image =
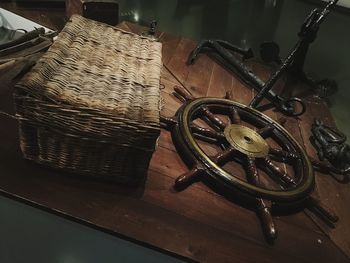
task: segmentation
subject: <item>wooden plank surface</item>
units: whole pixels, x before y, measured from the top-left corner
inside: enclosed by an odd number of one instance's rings
[[[350,198],[350,187],[349,183],[342,183],[338,182],[333,178],[331,176],[316,172],[316,185],[318,194],[323,203],[334,210],[340,219],[335,229],[330,229],[324,226],[321,222],[317,221],[317,222],[337,245],[348,255],[350,255],[350,223],[350,210],[345,208],[345,203],[349,204]],[[312,146],[309,139],[311,132],[311,125],[316,117],[323,120],[327,125],[335,127],[335,123],[325,102],[316,97],[312,97],[307,100],[307,110],[305,114],[300,117],[299,124],[305,147],[309,155],[316,159],[317,159],[316,151]]]
[[[157,150],[152,159],[146,184],[141,188],[131,188],[69,176],[61,172],[37,165],[22,158],[18,143],[16,120],[0,115],[0,149],[0,186],[2,194],[26,200],[38,206],[75,219],[111,233],[124,236],[178,255],[201,262],[349,262],[349,258],[339,248],[347,252],[350,238],[348,224],[350,218],[347,206],[349,199],[348,186],[339,185],[328,177],[324,176],[317,179],[317,188],[321,197],[331,206],[335,208],[342,219],[339,229],[323,231],[308,217],[302,212],[286,216],[280,216],[275,219],[279,232],[279,237],[273,245],[268,244],[264,239],[259,222],[254,212],[246,209],[222,197],[202,183],[198,183],[179,193],[172,188],[175,178],[188,169],[175,151],[169,132],[162,131]],[[187,56],[195,44],[193,41],[165,33],[159,33],[160,39],[163,43],[163,61],[164,65],[161,82],[164,87],[162,93],[165,103],[163,114],[172,116],[181,105],[171,93],[173,85],[185,85],[195,96],[213,96],[222,97],[229,91],[235,100],[245,103],[249,102],[253,95],[253,91],[230,73],[203,54],[194,66],[186,66]],[[324,105],[318,104],[318,108],[299,120],[291,119],[287,121],[287,129],[292,129],[303,143],[307,141],[309,127],[313,114],[325,111]],[[13,114],[10,86],[0,86],[1,95],[0,109]],[[145,30],[130,23],[121,23],[120,28],[138,33]],[[264,68],[255,65],[254,69],[263,77],[269,76]],[[278,118],[278,114],[268,111],[271,117]],[[306,145],[307,150],[311,151],[310,146]]]

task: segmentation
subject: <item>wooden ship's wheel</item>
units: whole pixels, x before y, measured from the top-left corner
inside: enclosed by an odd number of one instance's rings
[[[261,220],[264,232],[268,240],[274,240],[277,236],[276,228],[271,214],[271,210],[278,207],[287,209],[306,208],[317,212],[326,222],[333,224],[338,220],[337,216],[321,205],[320,201],[310,196],[314,188],[314,175],[312,166],[305,151],[287,130],[280,124],[258,111],[252,108],[228,99],[214,98],[194,98],[186,89],[175,87],[174,95],[184,102],[173,118],[161,117],[163,127],[171,130],[173,141],[180,155],[190,169],[190,171],[178,177],[173,188],[179,191],[202,179],[221,194],[232,197],[255,209]]]

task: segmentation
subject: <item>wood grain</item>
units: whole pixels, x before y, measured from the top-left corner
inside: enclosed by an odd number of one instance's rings
[[[350,213],[349,209],[345,209],[344,205],[350,201],[350,185],[339,183],[332,178],[331,176],[316,172],[316,186],[318,195],[324,204],[333,209],[340,219],[335,228],[331,229],[324,226],[323,222],[316,221],[319,225],[342,250],[348,255],[350,255],[350,243],[349,239],[350,235]],[[320,98],[312,97],[307,100],[307,110],[305,114],[300,117],[299,123],[301,132],[307,152],[310,156],[317,159],[316,151],[312,146],[309,139],[311,135],[311,125],[315,118],[321,118],[326,124],[334,127],[335,125],[334,121],[326,104]]]
[[[334,206],[341,217],[346,219],[340,223],[340,230],[336,229],[328,233],[332,240],[302,213],[277,217],[276,222],[279,232],[279,237],[273,246],[265,242],[259,223],[254,212],[246,209],[216,193],[202,183],[198,183],[181,192],[173,191],[174,178],[189,170],[175,151],[169,131],[162,131],[157,149],[152,159],[147,180],[143,187],[133,188],[73,176],[24,160],[21,155],[18,142],[16,121],[0,115],[0,168],[0,192],[7,196],[21,200],[41,208],[67,217],[96,228],[159,249],[164,252],[180,255],[200,262],[349,262],[349,259],[333,242],[343,249],[349,244],[349,234],[346,222],[350,222],[347,206],[350,197],[348,186],[340,185],[325,176],[317,179],[318,188],[321,198],[327,200],[329,206]],[[160,38],[163,43],[163,62],[165,66],[162,71],[163,96],[165,103],[162,113],[171,117],[181,104],[177,100],[171,93],[174,85],[184,84],[195,96],[213,96],[222,97],[229,91],[235,100],[245,103],[249,102],[253,95],[252,90],[230,73],[206,56],[202,56],[194,66],[187,66],[185,62],[190,51],[196,45],[193,41],[165,33],[159,33]],[[305,142],[312,116],[311,109],[303,120],[288,119],[287,126],[301,142]],[[11,87],[0,86],[1,92],[0,109],[12,112]],[[122,23],[119,27],[134,32],[142,32],[142,28],[129,23]],[[319,104],[314,112],[325,112],[324,105]]]

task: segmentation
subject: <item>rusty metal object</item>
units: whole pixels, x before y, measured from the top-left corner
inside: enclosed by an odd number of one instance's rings
[[[270,90],[282,73],[283,73],[290,63],[294,55],[290,57],[286,64],[279,70],[275,73],[274,77],[270,79],[270,81],[266,83],[253,73],[251,69],[241,60],[230,51],[233,50],[246,58],[250,51],[239,48],[228,50],[220,44],[222,40],[203,40],[192,52],[189,57],[188,62],[190,64],[194,63],[195,60],[200,52],[207,50],[209,46],[216,53],[212,54],[226,65],[230,69],[235,72],[245,81],[253,87],[256,91],[260,92],[263,90],[262,94],[258,94],[255,100],[260,103],[261,97],[266,97],[278,110],[287,115],[292,116],[297,116],[302,115],[305,111],[305,104],[298,98],[293,97],[288,99],[285,99]],[[299,103],[301,106],[301,110],[296,113],[296,108],[295,103]],[[253,102],[253,106],[259,103]]]
[[[343,175],[350,175],[350,146],[346,142],[347,139],[345,135],[339,131],[326,125],[321,121],[316,119],[311,128],[312,135],[310,139],[314,147],[316,148],[320,162],[316,160],[313,161],[314,165],[318,170],[329,173],[333,173]]]
[[[338,0],[329,1],[323,10],[314,9],[304,22],[298,35],[299,39],[285,60],[281,62],[278,56],[278,46],[268,45],[270,51],[263,53],[267,59],[274,60],[280,63],[280,67],[270,78],[266,83],[253,73],[244,63],[244,59],[250,56],[252,50],[247,50],[236,47],[229,43],[221,40],[204,40],[192,51],[187,62],[192,65],[200,52],[210,49],[214,54],[218,58],[229,68],[240,76],[245,81],[252,85],[258,92],[251,102],[249,106],[256,108],[264,98],[267,98],[278,110],[287,115],[294,116],[302,115],[305,111],[305,105],[301,99],[294,97],[286,99],[278,95],[271,90],[277,81],[287,70],[292,71],[298,71],[302,68],[309,45],[314,41],[320,25],[333,7],[335,6]],[[234,52],[242,56],[243,60],[239,59]],[[296,107],[297,103],[301,107]]]
[[[307,208],[318,212],[328,225],[333,225],[338,219],[333,212],[323,206],[319,201],[310,196],[314,186],[314,175],[311,163],[304,150],[292,136],[279,124],[258,111],[252,108],[227,99],[213,98],[195,98],[185,89],[177,86],[175,90],[176,96],[185,103],[179,109],[174,117],[161,117],[162,126],[172,131],[172,138],[177,150],[190,169],[190,171],[179,176],[175,182],[174,188],[179,191],[186,189],[190,185],[199,181],[203,181],[217,191],[228,197],[245,203],[254,209],[261,221],[266,238],[271,241],[277,237],[277,230],[272,217],[271,211],[279,207],[296,207]],[[223,167],[231,162],[241,165],[245,174],[244,180],[234,171],[229,172]],[[208,155],[198,142],[203,141],[218,146],[216,155]],[[203,120],[207,126],[200,126],[196,120]],[[286,163],[292,170],[281,169]],[[266,184],[267,180],[271,180],[275,183]],[[275,142],[272,147],[270,140]],[[265,180],[260,180],[263,176]]]

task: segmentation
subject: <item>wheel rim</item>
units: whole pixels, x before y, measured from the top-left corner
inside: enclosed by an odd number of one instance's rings
[[[222,186],[233,191],[237,190],[245,194],[251,195],[253,197],[260,197],[274,201],[296,201],[305,198],[312,189],[314,184],[314,176],[311,164],[304,150],[294,138],[282,126],[265,115],[255,110],[244,105],[230,100],[214,98],[200,98],[189,102],[179,109],[177,114],[179,133],[178,135],[183,143],[193,155],[195,160],[201,164],[207,169],[207,173],[210,177],[218,182]],[[203,110],[203,106],[211,109],[224,111],[232,107],[240,111],[240,114],[244,113],[245,118],[255,118],[260,121],[260,125],[272,125],[274,128],[274,133],[284,138],[298,155],[299,173],[299,179],[296,185],[290,189],[274,190],[256,186],[241,179],[229,173],[216,164],[201,148],[197,143],[190,128],[193,117]]]

